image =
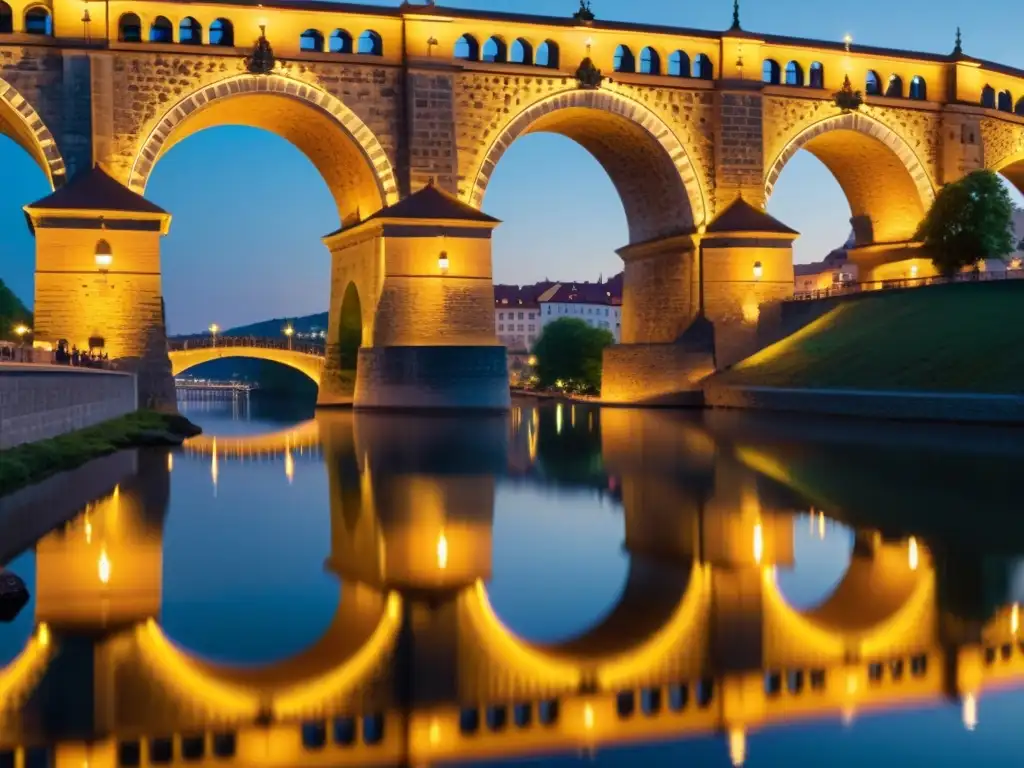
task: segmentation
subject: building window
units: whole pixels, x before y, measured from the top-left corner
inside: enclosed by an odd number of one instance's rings
[[[499,332],[502,331],[504,331],[504,324],[499,324],[498,328]]]
[[[519,332],[523,332],[524,330],[524,326],[523,324],[519,324],[517,329]]]
[[[528,330],[531,332],[535,331],[535,324],[531,323],[530,323],[528,327]]]
[[[524,319],[524,314],[523,312],[519,312],[518,315],[518,319],[520,320]]]

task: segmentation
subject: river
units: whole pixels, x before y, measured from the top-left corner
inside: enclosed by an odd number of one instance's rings
[[[428,417],[357,414],[243,400],[181,404],[205,432],[178,450],[140,451],[133,474],[5,566],[26,581],[33,599],[11,623],[0,626],[0,766],[6,750],[25,749],[26,766],[189,764],[216,756],[247,766],[499,765],[706,766],[1020,765],[1024,702],[1024,640],[1018,640],[1024,588],[1024,526],[1019,493],[1024,444],[1020,431],[709,412],[636,411],[517,400],[508,417]]]

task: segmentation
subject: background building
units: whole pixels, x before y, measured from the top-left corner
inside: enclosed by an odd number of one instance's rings
[[[564,317],[571,317],[585,321],[593,327],[605,329],[612,333],[617,344],[621,339],[621,315],[623,274],[619,273],[607,281],[563,283],[557,285],[554,291],[547,291],[538,299],[543,326]]]

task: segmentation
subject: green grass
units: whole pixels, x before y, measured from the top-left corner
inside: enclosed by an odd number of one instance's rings
[[[93,459],[127,448],[164,442],[169,444],[180,438],[197,434],[199,430],[181,415],[139,411],[134,413],[87,428],[46,440],[22,445],[0,452],[0,495],[6,494],[60,472],[76,468]]]
[[[871,295],[845,302],[801,330],[713,377],[713,383],[786,387],[981,393],[1024,393],[1024,280],[938,286]]]

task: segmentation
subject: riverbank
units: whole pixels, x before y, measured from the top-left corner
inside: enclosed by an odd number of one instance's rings
[[[53,438],[25,444],[0,452],[0,497],[55,474],[77,468],[90,461],[129,448],[152,446],[178,446],[187,438],[201,433],[201,429],[183,416],[142,410]]]
[[[706,379],[703,386],[704,404],[709,407],[825,414],[869,418],[982,423],[1024,424],[1024,328],[1014,320],[1024,294],[1024,280],[944,285],[897,292],[865,294],[836,305],[798,331],[731,367]]]

